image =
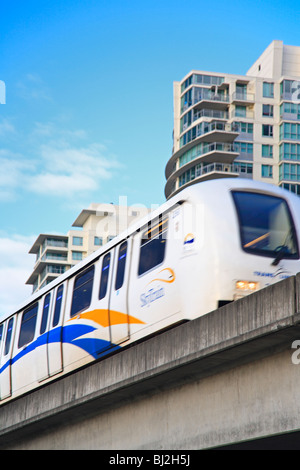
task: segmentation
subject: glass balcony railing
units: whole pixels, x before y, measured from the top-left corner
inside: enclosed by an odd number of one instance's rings
[[[58,265],[59,266],[51,265],[49,266],[47,266],[42,272],[40,276],[40,282],[44,282],[43,281],[48,274],[57,275],[63,274],[67,269],[67,267]]]
[[[238,155],[238,152],[235,145],[230,143],[212,142],[214,143],[204,143],[200,144],[196,147],[190,151],[184,153],[179,159],[179,163],[178,168],[180,168],[191,161],[197,159],[206,155],[210,153],[216,152],[227,153],[233,153],[233,158]]]
[[[50,261],[48,260],[63,261],[61,262],[67,261],[67,255],[58,253],[48,253],[44,255],[41,258],[42,261]]]
[[[203,109],[195,112],[193,117],[193,121],[195,121],[203,117],[205,117],[217,119],[225,119],[227,120],[229,116],[229,114],[227,111],[223,111],[210,109]]]
[[[247,101],[254,102],[255,97],[254,94],[250,93],[242,92],[234,92],[232,95],[232,101]]]
[[[68,248],[68,242],[67,240],[63,240],[52,238],[47,238],[44,242],[42,246],[42,253],[46,248],[47,247],[53,247],[64,248]]]
[[[229,96],[224,94],[218,93],[216,93],[212,91],[209,91],[205,93],[199,93],[197,97],[196,95],[193,101],[193,104],[195,104],[199,102],[204,100],[211,101],[219,101],[228,103],[229,101]]]
[[[227,133],[229,139],[231,133],[238,134],[238,131],[233,128],[230,124],[219,121],[215,121],[210,123],[206,122],[202,122],[186,131],[180,138],[180,147],[182,147],[194,140],[213,132],[222,132]]]
[[[229,103],[229,97],[227,94],[221,93],[217,93],[213,91],[209,90],[201,89],[202,90],[197,91],[192,99],[187,100],[187,101],[182,104],[181,113],[185,112],[189,107],[193,106],[202,101],[220,102],[225,103]]]

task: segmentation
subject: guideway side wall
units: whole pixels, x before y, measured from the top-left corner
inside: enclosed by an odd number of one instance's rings
[[[295,359],[300,358],[294,342],[300,339],[300,276],[297,275],[164,333],[90,366],[2,407],[0,415],[0,449],[161,449],[203,449],[300,430],[300,404],[298,398],[300,383],[300,365]]]

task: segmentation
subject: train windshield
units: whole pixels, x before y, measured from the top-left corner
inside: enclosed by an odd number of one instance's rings
[[[283,258],[299,259],[297,239],[291,215],[285,200],[279,197],[272,196],[265,194],[238,191],[234,191],[233,195],[239,218],[242,246],[245,251],[257,255],[273,257],[278,261]]]

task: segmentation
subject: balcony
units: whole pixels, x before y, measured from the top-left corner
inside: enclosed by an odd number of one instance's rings
[[[210,163],[213,162],[218,161],[222,163],[230,163],[240,154],[236,150],[233,144],[229,143],[217,142],[213,142],[206,146],[205,150],[203,154],[199,156],[202,162]]]
[[[55,249],[55,251],[64,252],[68,252],[68,237],[66,236],[53,237],[52,235],[44,234],[40,234],[30,249],[29,253],[36,255],[36,260],[38,260],[47,249],[50,248]]]
[[[174,162],[178,160],[180,157],[178,152],[172,156],[167,165],[165,171],[167,182],[165,188],[165,193],[167,198],[171,193],[173,184],[176,179],[196,165],[201,164],[201,165],[214,164],[218,161],[218,164],[230,165],[239,155],[234,146],[235,144],[218,142],[214,142],[212,143],[204,143],[200,152],[192,158],[185,162],[174,171]]]
[[[251,93],[239,92],[234,92],[232,95],[232,104],[238,105],[242,105],[253,104],[255,100],[255,95]]]
[[[233,165],[229,164],[216,163],[212,163],[201,168],[197,168],[195,172],[195,179],[197,179],[197,182],[220,178],[229,177],[235,177],[239,176]]]
[[[217,161],[224,163],[231,163],[235,158],[239,156],[239,151],[238,153],[233,143],[223,142],[214,142],[210,143],[206,142],[200,142],[200,149],[198,153],[187,163],[197,160],[202,162],[211,163]],[[176,168],[176,164],[177,160],[181,157],[198,143],[199,138],[198,138],[177,151],[178,152],[174,153],[167,163],[165,170],[165,175],[167,180],[174,172],[174,168]],[[182,168],[180,167],[176,172]]]
[[[212,179],[237,177],[240,176],[232,164],[227,164],[215,162],[211,164],[205,165],[201,164],[197,164],[193,161],[193,166],[187,165],[190,168],[184,168],[184,172],[178,172],[170,177],[166,184],[165,188],[165,192],[166,198],[174,195],[184,188],[195,183],[201,182]],[[174,184],[177,179],[178,181],[177,189],[175,184]]]
[[[197,145],[202,141],[209,142],[228,142],[232,143],[239,135],[239,130],[236,128],[234,128],[229,124],[219,121],[208,122],[204,121],[195,126],[191,128],[187,131],[182,134],[180,138],[180,149],[184,148],[186,150],[192,146]]]
[[[66,265],[65,266],[57,265],[48,265],[50,266],[46,266],[40,275],[40,283],[41,283],[47,278],[51,278],[51,280],[54,279],[65,272],[70,267]]]
[[[228,120],[229,116],[228,112],[227,111],[208,109],[202,109],[198,111],[197,111],[194,113],[193,122],[203,117],[206,117],[214,119],[219,119]]]
[[[285,121],[299,121],[300,119],[300,109],[299,107],[299,111],[295,112],[282,112],[280,115],[280,122]]]
[[[224,94],[212,92],[213,91],[208,91],[208,92],[201,94],[198,95],[193,101],[194,109],[198,109],[198,110],[206,108],[207,109],[223,110],[223,111],[227,110],[227,109],[229,102],[229,96]]]
[[[216,122],[207,123],[203,126],[201,134],[197,135],[197,137],[202,137],[207,142],[233,142],[238,136],[240,133],[231,129],[231,125],[218,121],[214,121]]]

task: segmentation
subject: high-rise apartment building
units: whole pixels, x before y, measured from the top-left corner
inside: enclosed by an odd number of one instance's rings
[[[281,40],[272,42],[248,71],[245,76],[197,71],[191,71],[182,81],[174,83],[174,122],[172,155],[166,166],[166,177],[165,194],[168,198],[190,184],[215,178],[240,176],[271,183],[278,185],[300,195],[300,47],[284,45]]]
[[[99,204],[93,203],[86,209],[82,210],[72,225],[78,229],[68,231],[67,235],[47,234],[40,234],[35,241],[29,252],[36,255],[36,259],[33,271],[25,283],[33,286],[33,293],[47,284],[103,245],[127,228],[134,222],[148,214],[150,210],[141,206],[131,207],[109,204]]]

